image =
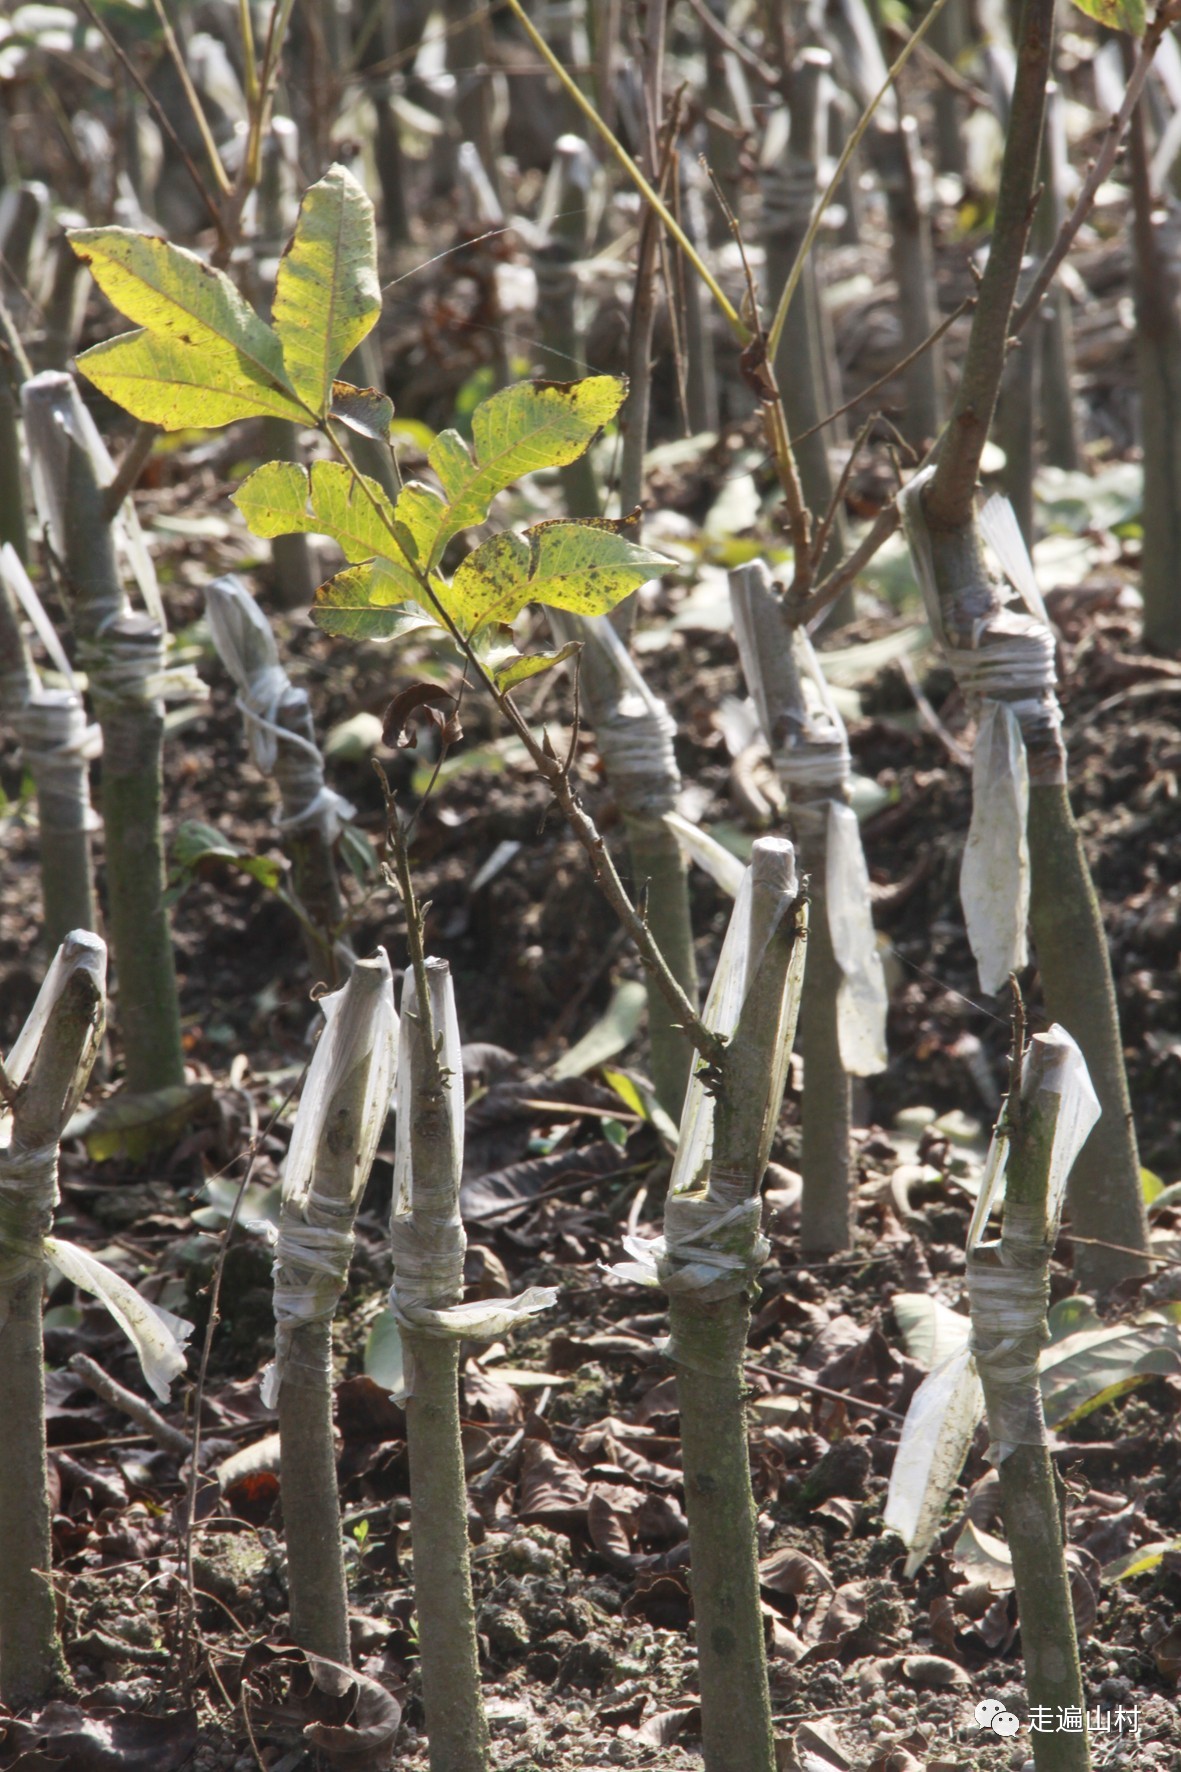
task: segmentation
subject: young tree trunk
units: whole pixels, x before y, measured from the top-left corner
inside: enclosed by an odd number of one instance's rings
[[[87,423],[78,389],[70,377],[47,371],[24,384],[26,425],[36,428],[41,470],[58,508],[70,616],[103,740],[102,787],[110,928],[115,959],[127,1088],[144,1093],[184,1082],[176,972],[164,892],[163,836],[161,827],[163,710],[159,687],[163,665],[163,632],[149,616],[129,615],[116,560],[114,539],[95,462],[86,443]]]
[[[791,74],[791,146],[781,165],[763,170],[763,234],[766,253],[766,300],[774,304],[783,289],[807,230],[817,194],[819,144],[823,115],[820,89],[832,62],[826,50],[803,50]],[[786,318],[774,366],[791,435],[802,438],[793,448],[806,504],[817,524],[831,505],[835,485],[827,452],[827,432],[813,429],[827,415],[822,380],[824,352],[814,255],[809,261]],[[836,563],[848,550],[843,510],[838,508],[821,568]],[[840,596],[831,619],[835,625],[852,618],[853,606],[851,589]]]
[[[940,80],[934,91],[937,162],[939,171],[961,176],[965,167],[965,151],[962,125],[965,107],[962,98],[949,84]],[[933,48],[953,70],[968,41],[967,0],[950,0],[932,25],[929,40]]]
[[[0,1147],[0,1416],[6,1427],[0,1443],[0,1539],[6,1547],[0,1562],[0,1696],[13,1710],[40,1705],[69,1681],[57,1631],[47,1479],[42,1314],[45,1263],[40,1241],[50,1228],[55,1200],[58,1146],[63,1126],[84,1087],[102,1019],[102,987],[89,960],[102,943],[85,935],[63,943],[62,960],[69,966],[82,956],[57,998],[16,1099],[8,1145]]]
[[[1145,642],[1157,650],[1173,653],[1181,650],[1181,590],[1177,578],[1181,553],[1181,319],[1176,272],[1165,251],[1153,213],[1142,103],[1133,114],[1130,131],[1134,226],[1137,359],[1144,469],[1142,576]]]
[[[1034,478],[1037,462],[1037,416],[1043,402],[1038,328],[1034,328],[1030,337],[1013,345],[1006,363],[998,404],[997,437],[1006,459],[1002,480],[1004,492],[1011,504],[1027,548],[1032,549],[1034,538]],[[1033,260],[1026,259],[1018,291],[1021,295],[1033,275]]]
[[[669,1326],[678,1351],[676,1373],[685,1495],[691,1550],[691,1573],[706,1772],[769,1772],[777,1766],[768,1682],[758,1574],[757,1512],[751,1484],[744,1361],[750,1324],[749,1302],[746,1293],[699,1305],[672,1296],[669,1302]]]
[[[628,334],[628,399],[621,415],[622,445],[620,475],[620,510],[625,516],[641,503],[643,494],[643,464],[648,442],[652,363],[652,344],[657,304],[657,283],[661,226],[655,214],[646,206],[641,217],[636,275]],[[668,0],[650,0],[646,25],[646,62],[643,103],[641,168],[654,188],[659,182],[658,142],[663,106],[663,62]],[[623,635],[629,635],[635,618],[635,596],[627,598],[611,613],[612,622]]]
[[[550,625],[559,640],[581,640],[580,679],[582,701],[625,824],[636,892],[648,885],[648,919],[651,931],[673,974],[694,1005],[697,999],[697,977],[685,858],[663,815],[675,809],[681,783],[673,747],[676,726],[664,705],[649,690],[614,629],[605,621],[588,621],[550,609]],[[646,977],[653,1078],[659,1102],[675,1121],[679,1119],[694,1052],[682,1029],[672,1023],[669,1007],[655,980]]]
[[[543,377],[564,383],[586,374],[582,339],[577,324],[578,282],[576,268],[584,253],[588,227],[587,206],[595,165],[587,144],[575,135],[562,135],[557,142],[546,192],[549,215],[547,232],[534,251],[534,267],[537,283],[538,362]],[[574,517],[598,514],[601,505],[591,454],[586,453],[559,469],[567,514]]]
[[[277,606],[284,610],[307,610],[313,602],[320,579],[313,562],[309,535],[302,533],[290,533],[272,538],[273,589]],[[297,463],[301,460],[297,428],[290,422],[280,418],[265,418],[263,422],[263,459]]]
[[[287,1556],[292,1638],[310,1654],[346,1668],[351,1664],[347,1588],[332,1425],[332,1322],[347,1279],[355,1215],[385,1118],[394,1055],[382,1047],[381,1018],[393,1019],[391,974],[382,952],[358,963],[334,1004],[333,1019],[321,1039],[337,1043],[323,1049],[330,1062],[310,1070],[300,1114],[310,1116],[310,1124],[297,1122],[285,1177],[275,1264],[276,1359],[264,1382],[264,1401],[278,1404],[281,1451],[280,1480]],[[294,1153],[312,1142],[307,1176],[292,1171]],[[327,1684],[339,1686],[342,1676],[325,1673]]]
[[[347,1585],[333,1434],[332,1323],[318,1320],[293,1331],[290,1362],[279,1393],[280,1481],[286,1551],[292,1640],[310,1654],[347,1667],[351,1664]]]
[[[851,904],[852,869],[838,858],[831,895],[829,889],[830,844],[849,840],[837,811],[847,814],[851,761],[844,727],[832,702],[816,705],[824,680],[805,632],[792,628],[782,595],[775,593],[767,566],[760,561],[736,569],[729,577],[734,624],[744,674],[785,797],[803,871],[809,876],[812,899],[801,1028],[804,1061],[801,1243],[806,1254],[837,1254],[852,1246],[853,1224],[850,1166],[851,1072],[866,1074],[884,1067],[886,991],[874,943],[866,877],[861,902]],[[847,1053],[842,1054],[841,1005],[848,966],[852,1000],[862,1005],[856,1028],[846,1026]],[[842,955],[834,949],[833,927],[842,931]],[[865,875],[863,855],[857,871]]]
[[[951,424],[929,485],[920,483],[921,522],[913,500],[906,520],[920,574],[929,577],[932,621],[942,631],[956,673],[968,694],[1013,702],[1028,755],[1030,871],[1043,985],[1048,1004],[1073,1003],[1073,979],[1085,973],[1094,991],[1080,1014],[1058,1011],[1091,1064],[1103,1116],[1090,1141],[1109,1139],[1119,1158],[1100,1179],[1085,1149],[1071,1184],[1072,1211],[1078,1230],[1146,1251],[1147,1234],[1134,1129],[1130,1118],[1110,961],[1097,916],[1086,911],[1089,883],[1065,788],[1065,758],[1053,682],[1053,647],[1041,623],[1006,610],[986,562],[974,512],[975,484],[996,401],[1030,217],[1052,44],[1053,0],[1024,0],[1018,34],[1017,65],[993,235]],[[1101,1290],[1127,1273],[1129,1256],[1098,1248],[1089,1252],[1084,1271]],[[1054,938],[1055,920],[1070,917],[1084,946],[1065,947]],[[1107,1228],[1089,1231],[1100,1214]],[[1113,1222],[1120,1226],[1119,1238],[1109,1237]],[[1058,886],[1071,895],[1059,900]]]
[[[808,830],[810,807],[799,806],[796,819],[802,869],[809,874],[811,895],[808,947],[801,1012],[801,1039],[805,1081],[802,1105],[802,1150],[801,1249],[806,1256],[842,1254],[852,1247],[854,1227],[850,1147],[852,1096],[850,1079],[842,1065],[836,1004],[844,976],[833,951],[826,894],[826,842],[823,834],[828,802],[824,797],[817,808],[819,831]]]
[[[290,686],[280,699],[275,711],[275,723],[303,743],[287,744],[280,739],[275,764],[275,776],[282,798],[282,844],[291,862],[293,887],[318,935],[307,934],[305,943],[311,968],[318,981],[330,984],[338,983],[340,931],[346,911],[334,849],[334,833],[340,825],[335,809],[315,803],[325,790],[323,765],[316,739],[307,691]]]
[[[1045,1049],[1036,1038],[1027,1051],[1020,1090],[1013,1088],[1008,1111],[1010,1131],[1002,1241],[971,1251],[967,1260],[974,1346],[999,1473],[1003,1515],[1018,1599],[1026,1688],[1031,1708],[1045,1706],[1054,1717],[1070,1706],[1084,1719],[1086,1713],[1056,1483],[1045,1431],[1038,1374],[1038,1350],[1050,1338],[1046,1319],[1051,1248],[1047,1240],[1047,1196],[1051,1154],[1062,1095],[1057,1089],[1041,1089]],[[1086,1732],[1058,1730],[1034,1730],[1031,1740],[1037,1772],[1088,1772],[1090,1758]]]
[[[758,1545],[747,1441],[743,1369],[749,1322],[749,1293],[768,1245],[759,1237],[757,1201],[779,1109],[798,1002],[800,929],[793,908],[796,886],[791,845],[777,839],[758,840],[751,861],[750,936],[742,1010],[726,1051],[716,1107],[707,1189],[675,1192],[676,1169],[665,1210],[665,1283],[669,1292],[670,1354],[677,1374],[706,1772],[773,1772],[776,1762],[758,1584]],[[693,1133],[687,1114],[681,1143]],[[710,1251],[718,1254],[719,1267],[710,1268]]]
[[[719,403],[710,309],[703,286],[679,248],[671,249],[678,274],[678,297],[684,322],[685,395],[686,417],[691,434],[716,430],[719,422]],[[700,170],[688,154],[682,153],[679,160],[681,223],[690,242],[700,250],[705,248],[708,238]]]
[[[1080,466],[1081,455],[1074,389],[1074,349],[1071,299],[1060,283],[1047,294],[1037,338],[1041,361],[1041,412],[1045,460],[1052,465],[1074,471]],[[1050,250],[1058,236],[1067,213],[1067,181],[1069,172],[1064,99],[1056,82],[1048,86],[1043,152],[1044,189],[1033,227],[1034,243],[1041,258]]]
[[[1028,826],[1032,883],[1030,917],[1048,1015],[1071,1032],[1081,1048],[1103,1112],[1076,1161],[1070,1179],[1071,1228],[1080,1235],[1138,1250],[1148,1249],[1148,1226],[1107,941],[1096,895],[1065,785],[1031,783]],[[1129,1275],[1145,1273],[1147,1264],[1141,1256],[1080,1243],[1074,1249],[1072,1265],[1083,1289],[1104,1291]]]
[[[72,689],[36,690],[28,699],[16,723],[24,757],[37,789],[39,843],[41,858],[44,939],[51,956],[73,929],[96,929],[96,912],[89,835],[94,822],[89,800],[88,759],[93,753],[93,729],[88,726],[81,698]]]
[[[307,691],[292,686],[280,662],[276,640],[266,615],[234,575],[224,575],[206,587],[206,610],[215,649],[236,684],[252,759],[262,775],[275,780],[281,799],[280,829],[284,848],[292,864],[293,889],[309,920],[304,932],[310,966],[319,983],[335,983],[340,963],[351,964],[351,951],[338,933],[346,911],[336,864],[335,843],[341,822],[353,809],[325,785],[323,759],[316,739]]]
[[[14,724],[31,696],[39,689],[39,678],[23,632],[19,605],[4,573],[0,570],[0,715]],[[2,414],[0,414],[0,460],[3,460]],[[0,367],[0,400],[2,400],[3,376]],[[0,536],[0,544],[9,538]]]
[[[425,960],[429,1010],[421,1014],[416,980],[402,995],[402,1064],[409,1068],[399,1079],[399,1118],[409,1115],[409,1129],[399,1126],[399,1144],[410,1160],[396,1163],[393,1219],[394,1288],[406,1363],[406,1413],[411,1482],[411,1529],[423,1692],[431,1772],[487,1772],[489,1743],[480,1690],[479,1661],[468,1551],[467,1502],[458,1400],[460,1337],[413,1325],[415,1313],[453,1309],[462,1299],[465,1238],[459,1214],[458,1188],[462,1161],[462,1094],[450,1070],[458,1040],[449,968],[443,960]]]
[[[128,1089],[144,1093],[184,1082],[177,983],[170,925],[164,901],[165,868],[162,823],[164,709],[150,689],[164,662],[162,629],[147,616],[126,615],[105,626],[97,638],[79,654],[87,663],[95,709],[103,738],[102,794],[109,926],[117,967],[119,1020]]]
[[[903,116],[894,128],[884,128],[871,135],[871,146],[886,195],[891,225],[891,261],[897,287],[904,356],[918,349],[938,324],[938,295],[930,219],[930,175],[923,161],[916,119]],[[940,431],[943,402],[943,359],[938,342],[921,353],[905,372],[907,395],[904,435],[918,448],[925,448]]]

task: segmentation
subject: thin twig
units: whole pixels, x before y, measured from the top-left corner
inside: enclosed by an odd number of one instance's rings
[[[156,425],[141,421],[121,460],[114,479],[103,492],[102,516],[108,524],[114,519],[125,500],[135,488],[150,457],[157,437],[161,433]]]
[[[900,527],[900,519],[895,502],[891,501],[883,510],[857,547],[817,585],[807,598],[789,609],[790,618],[799,625],[811,624],[869,564],[883,545]]]
[[[965,768],[970,769],[972,765],[972,756],[954,737],[943,722],[922,689],[912,661],[907,653],[902,653],[898,662],[921,719],[944,746],[955,762]]]
[[[403,902],[406,915],[406,935],[416,987],[417,1000],[414,1013],[423,1030],[427,1072],[423,1079],[426,1090],[433,1094],[441,1089],[443,1081],[438,1047],[432,1022],[430,992],[424,942],[424,911],[420,908],[414,889],[405,832],[389,782],[379,761],[374,759],[374,767],[381,783],[385,804],[387,841],[394,855],[394,880]]]
[[[704,0],[690,0],[691,7],[706,30],[724,48],[733,55],[769,89],[778,90],[780,83],[780,75],[772,66],[763,60],[728,29],[724,22],[715,16]]]
[[[855,1409],[883,1415],[903,1423],[906,1419],[903,1414],[884,1405],[857,1399],[794,1373],[789,1373],[747,1361],[743,1363],[746,1371],[821,1395]]]
[[[1069,1227],[1065,1227],[1062,1233],[1063,1238],[1071,1243],[1110,1250],[1125,1254],[1136,1256],[1139,1260],[1147,1260],[1160,1265],[1181,1268],[1181,1259],[1174,1257],[1134,1248],[1102,1239],[1084,1236],[1073,1233]]]
[[[850,448],[827,509],[817,530],[812,546],[813,566],[818,565],[823,558],[834,521],[840,508],[859,453],[881,415],[874,413],[865,421]]]
[[[975,307],[976,296],[966,298],[913,350],[855,396],[804,432],[792,435],[791,440],[793,448],[828,426],[879,391],[907,369],[944,336],[956,322]]]
[[[192,1452],[192,1443],[189,1436],[166,1420],[147,1402],[109,1376],[95,1361],[83,1353],[75,1353],[68,1362],[70,1369],[83,1379],[95,1393],[114,1408],[142,1427],[146,1435],[165,1451],[186,1458]]]
[[[259,1134],[252,1139],[248,1149],[246,1166],[223,1231],[209,1286],[209,1309],[200,1362],[192,1396],[193,1422],[191,1458],[184,1507],[179,1528],[181,1557],[186,1605],[178,1658],[183,1675],[187,1675],[195,1618],[196,1599],[193,1564],[193,1540],[195,1524],[201,1438],[201,1414],[214,1336],[219,1320],[220,1292],[231,1238],[238,1221],[243,1201],[264,1141],[300,1088],[307,1073],[306,1066]]]

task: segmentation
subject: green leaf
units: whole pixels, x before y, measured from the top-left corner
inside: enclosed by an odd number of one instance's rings
[[[529,655],[520,655],[492,673],[497,688],[503,693],[525,680],[546,671],[577,653],[580,649],[580,642],[569,642],[558,651]]]
[[[342,363],[371,330],[381,311],[373,206],[363,188],[346,168],[336,163],[304,196],[293,236],[279,264],[272,314],[290,384],[318,417],[325,416],[332,399],[334,379]]]
[[[583,454],[602,426],[615,416],[627,391],[624,381],[613,376],[593,376],[571,383],[526,382],[503,390],[477,407],[473,417],[474,458],[456,431],[443,431],[436,439],[427,457],[442,485],[448,504],[431,544],[428,564],[437,565],[448,540],[462,529],[483,523],[493,497],[527,473],[567,465]]]
[[[285,871],[283,865],[273,858],[252,855],[229,842],[216,828],[197,821],[187,821],[178,828],[170,848],[175,875],[192,876],[202,863],[212,860],[225,862],[254,879],[266,889],[273,890],[277,888]]]
[[[80,356],[78,365],[89,377],[92,363],[111,372],[110,359],[117,344],[125,348],[116,362],[126,375],[138,364],[142,373],[153,360],[183,387],[210,389],[210,411],[224,413],[226,396],[236,394],[243,406],[253,401],[255,411],[306,421],[308,413],[295,395],[285,372],[281,342],[238,292],[230,279],[186,250],[159,239],[121,228],[74,230],[68,238],[110,301],[137,326],[144,328],[158,348],[155,354],[131,351],[136,336],[107,342]],[[218,424],[228,422],[228,417],[195,416],[191,396],[186,396],[184,424]]]
[[[1057,1429],[1086,1415],[1154,1375],[1176,1373],[1181,1365],[1181,1331],[1172,1324],[1145,1316],[1140,1321],[1078,1331],[1051,1345],[1042,1354],[1040,1378],[1046,1422]]]
[[[1142,36],[1147,26],[1145,0],[1073,0],[1079,10],[1089,17],[1113,30],[1124,31],[1135,37]]]
[[[242,418],[275,417],[300,420],[305,416],[288,395],[261,382],[244,379],[235,363],[207,352],[192,349],[175,340],[140,330],[100,343],[78,356],[78,367],[101,392],[141,421],[159,425],[169,432],[220,427]]]
[[[436,538],[446,514],[446,506],[435,492],[418,481],[406,482],[399,496],[395,508],[395,525],[399,541],[409,559],[425,567],[430,559]]]
[[[332,385],[330,416],[338,420],[355,433],[377,442],[388,442],[390,429],[394,414],[394,405],[387,395],[373,388],[359,388],[337,379]]]
[[[580,522],[552,521],[533,526],[522,534],[504,533],[493,536],[476,548],[458,567],[445,601],[457,622],[468,630],[485,621],[510,622],[531,601],[591,616],[604,614],[651,577],[669,568],[669,559],[628,539],[629,529],[634,533],[635,520],[588,519]]]
[[[394,522],[394,510],[379,482],[363,475],[358,481],[343,463],[314,461],[310,471],[297,464],[276,461],[265,464],[247,477],[233,499],[253,534],[269,538],[298,531],[325,534],[339,545],[347,560],[354,564],[381,556],[384,573],[402,583],[401,597],[413,596],[421,590],[418,578],[401,557],[388,525]]]
[[[347,568],[318,588],[311,618],[322,631],[341,637],[387,641],[418,629],[438,626],[438,622],[417,603],[408,601],[403,575],[395,574],[386,560],[374,560]]]

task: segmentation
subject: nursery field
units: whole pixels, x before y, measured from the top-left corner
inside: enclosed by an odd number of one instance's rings
[[[79,3],[0,20],[0,1567],[0,1772],[701,1768],[708,1772],[1074,1772],[1181,1767],[1181,920],[1181,602],[1176,589],[1181,312],[1171,246],[1181,73],[1171,8],[933,8],[741,4],[359,8]],[[1034,272],[1056,250],[1065,262],[1039,313]]]

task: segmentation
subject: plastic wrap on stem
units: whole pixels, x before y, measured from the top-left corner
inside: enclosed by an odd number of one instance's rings
[[[1000,1261],[1003,1245],[988,1245],[997,1258],[994,1275],[978,1264],[973,1276],[973,1320],[963,1319],[963,1342],[928,1375],[911,1401],[894,1461],[884,1519],[909,1547],[907,1574],[913,1574],[929,1551],[984,1406],[984,1396],[969,1338],[980,1332],[975,1316],[981,1279],[995,1281],[988,1303],[991,1395],[1000,1392],[998,1413],[1004,1419],[1005,1435],[989,1451],[996,1463],[1016,1444],[1040,1444],[1046,1434],[1040,1407],[1029,1408],[1029,1377],[1037,1372],[1036,1354],[1018,1344],[1034,1340],[1045,1313],[1045,1261],[1036,1258],[1053,1245],[1071,1168],[1099,1115],[1099,1104],[1077,1042],[1056,1023],[1046,1033],[1033,1036],[1023,1062],[1022,1107],[1029,1110],[1043,1094],[1058,1097],[1047,1179],[1045,1223],[1006,1225],[1007,1234],[1028,1249],[1029,1265],[1017,1269]],[[1007,1109],[1003,1108],[991,1143],[978,1200],[968,1234],[968,1264],[981,1247],[990,1213],[1002,1199],[1010,1148]],[[1006,1383],[1016,1402],[1006,1417]],[[1004,1364],[1011,1354],[1013,1370],[1006,1380]]]

